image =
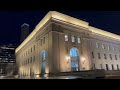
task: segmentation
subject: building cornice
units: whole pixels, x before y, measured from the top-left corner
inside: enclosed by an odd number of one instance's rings
[[[34,37],[37,32],[38,31],[42,28],[44,24],[50,20],[52,18],[54,18],[62,21],[67,22],[74,25],[79,26],[86,28],[87,28],[91,31],[93,32],[91,33],[94,33],[102,35],[113,38],[114,39],[120,40],[120,36],[115,34],[113,34],[109,32],[104,31],[100,29],[95,28],[91,26],[89,26],[89,23],[78,19],[72,17],[55,11],[49,11],[45,17],[41,20],[32,32],[18,47],[18,49],[17,47],[15,52],[17,53],[26,43],[27,45],[27,41],[28,43],[32,38],[33,37]]]

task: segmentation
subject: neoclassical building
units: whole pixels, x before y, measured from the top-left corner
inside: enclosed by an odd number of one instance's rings
[[[120,68],[120,36],[94,27],[90,26],[88,22],[83,21],[63,14],[55,11],[51,11],[47,13],[47,14],[38,24],[29,36],[17,47],[16,52],[16,60],[18,67],[19,76],[27,76],[43,74],[65,72],[79,71],[96,69],[115,70],[119,70]]]

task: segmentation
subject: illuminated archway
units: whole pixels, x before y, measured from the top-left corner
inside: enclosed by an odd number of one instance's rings
[[[75,48],[71,48],[70,51],[70,57],[71,67],[71,71],[78,71],[79,67],[79,54],[77,49]]]

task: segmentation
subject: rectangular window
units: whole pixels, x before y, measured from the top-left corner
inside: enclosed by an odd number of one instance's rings
[[[42,45],[42,38],[41,40],[41,47]]]
[[[102,64],[101,63],[100,66],[102,70],[103,68]]]
[[[112,60],[112,56],[113,55],[109,54],[111,60]]]
[[[45,36],[43,39],[43,43],[45,44]]]
[[[115,59],[117,60],[117,55],[115,55]]]
[[[100,53],[98,53],[98,59],[101,59]]]
[[[117,70],[119,70],[119,65],[117,63]]]
[[[65,41],[68,41],[68,35],[65,35]]]
[[[32,56],[30,62],[31,64],[32,62]]]
[[[74,41],[75,43],[75,36],[73,36],[71,38],[73,43]]]
[[[32,51],[32,46],[31,48],[31,53]]]
[[[113,52],[115,50],[114,46],[113,48]]]
[[[78,39],[78,43],[81,43],[81,41],[80,37],[76,38]]]
[[[104,59],[107,59],[106,54],[104,54]]]
[[[106,70],[109,70],[108,64],[106,64]]]
[[[94,53],[92,51],[92,58],[94,58]]]
[[[114,70],[114,65],[112,63],[112,70]]]
[[[108,50],[110,50],[110,46],[108,46]]]
[[[97,42],[96,44],[96,48],[99,48],[99,44]]]
[[[95,63],[93,67],[95,70],[96,68]]]
[[[28,59],[28,65],[29,63],[29,57]]]
[[[102,45],[102,48],[105,49],[105,47],[106,46]]]
[[[34,46],[34,52],[35,50],[35,44]]]
[[[34,57],[34,62],[35,60],[35,55]]]

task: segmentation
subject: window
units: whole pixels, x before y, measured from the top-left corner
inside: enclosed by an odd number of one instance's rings
[[[101,63],[100,66],[102,70],[103,68],[102,64]]]
[[[112,56],[113,55],[109,54],[111,60],[112,60]]]
[[[104,59],[107,59],[106,54],[104,54]]]
[[[41,40],[41,47],[42,45],[42,38]]]
[[[117,70],[119,70],[119,65],[117,63]]]
[[[110,50],[110,46],[108,46],[108,50]]]
[[[35,60],[35,55],[34,57],[34,62]]]
[[[43,61],[44,60],[46,59],[46,52],[44,51],[43,50],[41,56]]]
[[[80,37],[76,38],[78,39],[78,43],[81,43],[81,41]]]
[[[106,64],[106,70],[109,70],[108,64]]]
[[[32,51],[32,46],[31,48],[31,53]]]
[[[75,36],[73,36],[71,38],[73,43],[74,41],[75,43]]]
[[[114,46],[113,48],[113,52],[115,50]]]
[[[95,70],[96,68],[95,63],[93,67]]]
[[[71,48],[73,49],[70,49],[70,55],[71,57],[75,57],[79,56],[77,50],[75,48]]]
[[[115,54],[115,58],[117,61],[117,56]]]
[[[30,62],[31,64],[32,62],[32,56]]]
[[[43,39],[43,43],[45,44],[45,36]]]
[[[35,44],[34,46],[34,52],[35,50]]]
[[[65,35],[65,41],[68,41],[68,35]]]
[[[94,53],[92,51],[92,58],[94,58]]]
[[[106,46],[102,45],[102,48],[105,49],[105,47]]]
[[[114,65],[112,63],[112,70],[114,70]]]
[[[96,44],[96,48],[99,48],[99,44],[97,42]]]
[[[98,53],[98,59],[101,59],[100,53]]]
[[[29,57],[28,59],[28,65],[29,63]]]

